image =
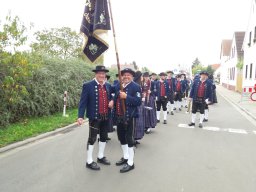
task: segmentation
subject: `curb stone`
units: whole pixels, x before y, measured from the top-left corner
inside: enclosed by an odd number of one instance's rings
[[[64,133],[68,131],[73,129],[78,126],[77,123],[74,123],[67,126],[60,128],[56,129],[56,130],[41,134],[37,136],[31,138],[11,144],[4,147],[0,148],[0,154],[18,148],[26,145],[37,141],[48,137],[56,135],[60,133]],[[87,120],[85,120],[84,123],[89,121]]]

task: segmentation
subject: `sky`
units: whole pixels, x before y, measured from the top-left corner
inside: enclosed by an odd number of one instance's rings
[[[116,30],[117,42],[121,63],[130,63],[134,60],[141,67],[145,66],[153,71],[158,72],[172,70],[178,66],[190,66],[197,56],[204,65],[219,63],[220,47],[222,39],[232,39],[234,31],[246,31],[248,23],[251,4],[252,0],[183,0],[179,1],[175,0],[111,0],[113,9],[113,16]],[[19,16],[25,24],[34,23],[36,30],[47,29],[54,27],[69,27],[79,32],[83,13],[85,0],[46,0],[42,1],[30,0],[1,0],[0,13],[0,19],[2,22],[10,10],[13,16]],[[109,32],[110,49],[105,54],[105,65],[109,66],[116,63],[112,33],[113,32]]]

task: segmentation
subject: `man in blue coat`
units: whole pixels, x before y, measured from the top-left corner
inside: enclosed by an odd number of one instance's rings
[[[164,124],[167,124],[167,109],[168,97],[170,94],[169,84],[168,83],[166,79],[166,73],[163,72],[159,74],[160,78],[160,79],[156,84],[156,95],[157,113],[157,120],[158,124],[160,122],[160,118],[161,108],[162,107],[164,115]]]
[[[186,88],[186,83],[185,85],[184,81],[181,80],[181,76],[180,74],[176,76],[176,80],[177,79],[175,83],[176,90],[175,91],[175,97],[174,101],[176,102],[176,105],[179,110],[180,111],[181,111],[182,99],[183,96],[185,92]]]
[[[119,141],[120,141],[123,153],[123,157],[116,163],[117,166],[124,165],[119,172],[124,173],[132,170],[135,168],[134,163],[134,118],[137,118],[139,116],[138,111],[138,106],[140,106],[142,101],[141,92],[141,87],[133,81],[133,77],[135,73],[132,69],[126,68],[121,71],[122,78],[123,82],[122,87],[123,85],[123,91],[120,91],[120,82],[115,87],[114,110],[114,117],[117,122],[117,132]]]
[[[86,110],[86,116],[89,120],[89,136],[87,146],[87,160],[86,167],[93,170],[101,170],[97,163],[93,161],[92,154],[93,154],[94,144],[97,138],[97,134],[100,134],[98,157],[96,162],[106,165],[110,165],[110,163],[104,155],[104,152],[106,144],[108,128],[110,116],[110,110],[113,106],[113,101],[111,97],[111,84],[105,83],[106,77],[106,73],[109,71],[103,66],[97,66],[93,71],[95,74],[95,78],[92,80],[83,84],[83,88],[79,105],[78,115],[78,119],[77,121],[79,125],[82,125],[84,118],[85,112]]]
[[[203,123],[206,103],[207,104],[208,104],[212,102],[212,86],[211,82],[207,80],[208,76],[208,74],[206,71],[202,71],[200,74],[200,79],[197,79],[193,82],[192,87],[190,93],[190,97],[189,99],[193,101],[192,104],[192,119],[190,124],[188,125],[191,126],[195,126],[196,113],[199,109],[200,111],[200,118],[199,127],[201,128],[203,127]]]
[[[173,76],[174,72],[173,74],[173,71],[168,71],[167,74],[167,81],[169,86],[170,92],[169,97],[168,95],[168,100],[169,102],[167,103],[170,103],[171,115],[174,115],[174,111],[173,113],[174,107],[174,94],[176,91],[176,80]],[[169,110],[168,111],[169,113]]]

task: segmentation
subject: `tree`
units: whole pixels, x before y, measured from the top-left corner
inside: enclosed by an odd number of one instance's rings
[[[196,66],[197,67],[201,65],[201,63],[197,57],[192,63],[192,68],[193,70]]]
[[[208,75],[214,75],[212,74],[216,71],[210,66],[210,65],[206,67],[208,68],[204,69],[210,74]]]
[[[146,67],[142,67],[142,71],[141,69],[142,73],[147,72],[152,72]]]
[[[24,85],[27,80],[31,75],[31,70],[34,66],[28,62],[28,54],[25,52],[18,52],[19,48],[26,43],[27,37],[25,33],[27,29],[16,15],[14,18],[8,15],[5,22],[2,26],[0,25],[0,61],[0,115],[0,125],[2,125],[1,121],[2,122],[8,122],[10,118],[16,118],[9,112],[14,108],[16,104],[20,102],[24,96],[28,95],[28,91]]]
[[[55,56],[60,57],[64,59],[77,57],[81,57],[83,41],[80,35],[70,29],[71,28],[65,27],[61,27],[63,28],[53,28],[49,30],[38,31],[35,33],[36,39],[38,41],[31,43],[32,50],[39,53],[43,53],[51,56]]]
[[[15,53],[19,47],[25,44],[27,40],[27,35],[24,33],[28,30],[20,20],[18,16],[16,16],[13,18],[10,13],[6,16],[6,18],[5,23],[1,26],[0,24],[1,29],[0,34],[0,52],[5,51],[13,53]]]
[[[139,68],[135,61],[133,61],[132,64],[134,65],[134,69],[136,70],[140,69]]]

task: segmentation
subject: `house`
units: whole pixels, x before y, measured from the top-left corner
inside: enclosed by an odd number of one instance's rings
[[[220,64],[223,64],[221,76],[222,80],[222,85],[227,88],[231,90],[241,92],[242,90],[242,81],[243,79],[242,74],[242,70],[238,65],[239,62],[243,61],[244,53],[242,49],[242,47],[245,35],[245,32],[235,32],[233,36],[232,40],[225,44],[226,46],[226,54],[225,58],[222,58],[222,63]]]
[[[249,23],[245,36],[243,44],[244,57],[243,68],[243,78],[244,78],[242,87],[243,85],[244,90],[251,92],[254,89],[252,89],[256,83],[256,0],[252,0],[252,2],[250,14]]]
[[[219,79],[220,84],[224,86],[225,87],[227,87],[228,79],[228,68],[227,63],[230,57],[230,53],[231,49],[232,41],[231,39],[224,39],[226,40],[222,40],[221,44],[220,61],[220,67],[218,71]]]

